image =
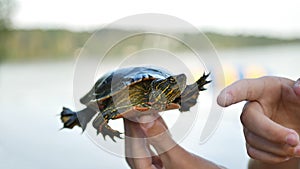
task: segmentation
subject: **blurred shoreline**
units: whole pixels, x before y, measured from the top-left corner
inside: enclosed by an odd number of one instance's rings
[[[62,106],[78,109],[74,95],[74,72],[76,59],[67,57],[54,60],[43,60],[41,56],[31,62],[8,61],[0,64],[0,89],[1,93],[0,102],[1,111],[0,130],[1,134],[0,141],[0,168],[9,168],[36,169],[41,168],[48,169],[52,168],[61,169],[71,168],[78,169],[87,168],[91,169],[104,168],[128,168],[124,158],[115,155],[96,145],[87,137],[81,134],[79,127],[74,131],[67,130],[57,131],[62,125],[57,115],[61,110]],[[205,93],[200,95],[199,104],[201,112],[190,132],[180,144],[189,151],[221,165],[234,169],[247,168],[248,157],[244,147],[245,143],[239,118],[243,103],[225,109],[218,127],[215,132],[205,144],[200,144],[199,139],[210,110],[210,100]],[[241,78],[248,78],[269,75],[284,76],[295,80],[299,77],[298,64],[300,49],[299,44],[288,45],[283,44],[273,46],[240,48],[224,50],[216,49],[224,71],[225,83],[228,84]],[[112,127],[119,130],[119,120],[109,122]],[[165,62],[172,66],[176,65],[175,59],[171,61],[161,59],[160,62]],[[177,120],[176,116],[167,116],[171,125]],[[211,85],[208,91],[215,91],[215,86]],[[73,160],[71,164],[61,159]],[[100,134],[97,139],[104,140]],[[184,70],[182,65],[177,71]],[[87,84],[86,92],[91,88]],[[189,58],[181,54],[177,54],[185,58]],[[124,66],[129,63],[130,57],[128,62],[124,62]],[[219,76],[214,76],[213,82]],[[24,134],[20,135],[20,128]],[[81,85],[87,82],[82,80]],[[144,60],[147,64],[150,60]],[[107,66],[102,70],[108,70]],[[232,153],[228,157],[228,152]]]
[[[66,60],[71,59],[78,54],[86,42],[92,35],[94,31],[78,32],[60,29],[55,30],[37,29],[32,29],[30,30],[10,30],[0,31],[0,62],[15,62],[19,61],[52,60]],[[242,34],[236,35],[229,35],[211,32],[203,32],[212,43],[217,50],[236,49],[254,47],[261,47],[277,45],[300,44],[300,39],[284,39],[280,38],[263,36],[243,35]],[[109,40],[117,37],[123,34],[134,33],[134,30],[116,29],[102,29],[105,33],[105,37],[102,37]],[[134,48],[136,50],[143,49],[143,44],[151,42],[157,41],[148,37],[142,36],[134,39],[131,43],[130,49]],[[187,41],[197,43],[197,33],[185,33],[177,32],[182,41]],[[129,48],[126,44],[122,45],[119,45],[112,55],[116,57],[124,55],[128,52]],[[184,52],[182,45],[168,42],[165,42],[171,51]]]

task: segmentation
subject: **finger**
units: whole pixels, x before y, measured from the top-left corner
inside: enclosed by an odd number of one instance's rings
[[[156,118],[155,119],[155,120],[148,123],[141,123],[140,125],[142,129],[147,137],[147,141],[148,140],[150,144],[152,144],[158,154],[161,154],[166,152],[177,145],[175,141],[172,139],[168,130],[165,123],[161,117],[160,116]],[[143,118],[150,118],[152,117],[143,116],[145,117],[140,117]]]
[[[221,91],[217,99],[217,102],[220,106],[225,107],[238,102],[246,100],[251,101],[259,99],[263,92],[266,86],[274,85],[275,82],[279,82],[273,77],[262,77],[264,78],[252,79],[246,79],[240,80],[232,84]]]
[[[159,169],[163,167],[162,161],[160,159],[150,148],[150,146],[144,138],[146,137],[139,125],[138,123],[131,121],[127,119],[124,119],[125,133],[126,136],[125,143],[126,160],[129,165],[133,168],[155,168]]]
[[[141,156],[145,156],[140,154],[140,151],[136,152],[131,152],[130,156],[128,156],[128,144],[125,143],[126,149],[125,148],[126,156],[126,160],[130,167],[134,169],[160,169],[164,166],[163,165],[161,161],[158,156],[151,157],[139,157]],[[135,143],[134,142],[135,146],[133,149],[131,147],[130,151],[140,149],[145,149],[138,146],[137,147]]]
[[[161,116],[160,115],[157,119],[167,130],[168,128],[168,126],[167,125]]]
[[[241,117],[241,121],[245,128],[246,128],[253,133],[272,142],[285,144],[286,143],[292,146],[295,146],[299,144],[299,137],[297,133],[293,130],[280,125],[268,118],[263,112],[262,108],[259,104],[258,102],[248,102],[245,106],[242,113]]]
[[[294,85],[294,87],[293,88],[295,93],[299,96],[300,96],[300,78],[299,78]]]
[[[247,152],[250,157],[254,159],[269,163],[280,163],[286,161],[290,159],[289,157],[279,156],[266,152],[262,151],[252,147],[248,144],[246,144]]]
[[[139,126],[139,123],[129,120],[125,118],[124,119],[124,125],[125,135],[129,137],[140,138],[144,138],[145,136],[144,132],[143,131]]]
[[[159,135],[163,133],[168,132],[167,126],[161,116],[148,115],[144,115],[142,116],[141,116],[139,121],[148,121],[145,123],[140,123],[141,128],[144,132],[144,134],[148,137],[153,137]]]
[[[133,162],[135,163],[133,165],[129,164],[132,169],[161,169],[161,167],[156,167],[155,165],[149,164],[149,165],[145,163],[143,158],[135,158]]]
[[[151,154],[149,151],[149,145],[145,139],[142,137],[145,137],[142,130],[140,129],[139,124],[131,121],[124,118],[125,138],[125,151],[127,163],[133,168],[148,168],[152,166],[152,163]]]
[[[150,144],[148,144],[148,150],[149,150],[152,157],[152,163],[155,167],[161,169],[159,168],[163,168],[163,163],[160,157],[153,151],[152,150],[150,147]]]
[[[244,128],[244,134],[247,144],[256,149],[262,151],[278,156],[287,157],[291,157],[295,155],[295,148],[287,144],[275,143],[261,137],[249,131],[248,129]]]
[[[159,156],[155,155],[153,156],[152,157],[152,164],[157,168],[163,168],[163,164],[161,158]]]

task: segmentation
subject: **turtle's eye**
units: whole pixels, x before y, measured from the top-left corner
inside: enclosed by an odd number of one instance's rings
[[[175,78],[171,76],[172,77],[169,77],[170,84],[171,83],[176,83],[176,79]]]

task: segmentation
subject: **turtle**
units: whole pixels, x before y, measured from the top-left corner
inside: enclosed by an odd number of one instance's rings
[[[205,85],[212,81],[207,80],[210,73],[206,74],[205,71],[203,74],[197,81],[192,84],[188,85],[185,83],[187,78],[185,74],[174,75],[165,69],[151,66],[145,66],[141,67],[129,67],[121,68],[105,74],[98,79],[90,91],[80,99],[80,102],[87,107],[82,110],[75,112],[64,106],[61,115],[61,120],[63,123],[63,128],[67,128],[71,129],[75,126],[81,127],[83,131],[86,129],[88,123],[92,120],[92,126],[97,130],[97,134],[102,133],[104,140],[107,135],[115,142],[115,137],[122,139],[120,132],[111,128],[108,124],[110,119],[116,119],[134,115],[137,116],[142,115],[152,110],[156,112],[160,112],[173,109],[177,109],[181,112],[189,111],[191,107],[195,105],[200,91],[206,90]]]

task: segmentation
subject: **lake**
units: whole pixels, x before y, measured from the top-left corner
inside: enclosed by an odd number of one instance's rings
[[[7,169],[54,169],[65,169],[69,168],[76,169],[88,168],[89,169],[110,168],[115,169],[124,168],[128,168],[124,158],[110,153],[100,148],[91,141],[85,134],[81,134],[81,129],[77,128],[74,130],[59,130],[62,126],[58,114],[60,113],[63,106],[74,108],[73,93],[73,74],[75,61],[64,61],[60,62],[40,62],[18,63],[2,63],[0,66],[0,133],[0,168]],[[282,45],[259,48],[248,48],[235,50],[217,51],[226,76],[226,84],[243,77],[254,77],[262,75],[270,75],[283,76],[296,80],[299,76],[300,72],[298,62],[300,51],[300,45]],[[242,133],[242,127],[239,120],[240,112],[244,103],[240,103],[228,108],[224,109],[222,119],[213,135],[204,143],[199,143],[201,128],[196,125],[180,143],[183,147],[192,152],[224,166],[234,169],[246,168],[248,159],[245,149],[245,142]],[[205,93],[199,98],[201,107],[201,101],[205,106]],[[199,115],[197,123],[201,123],[206,116]]]

